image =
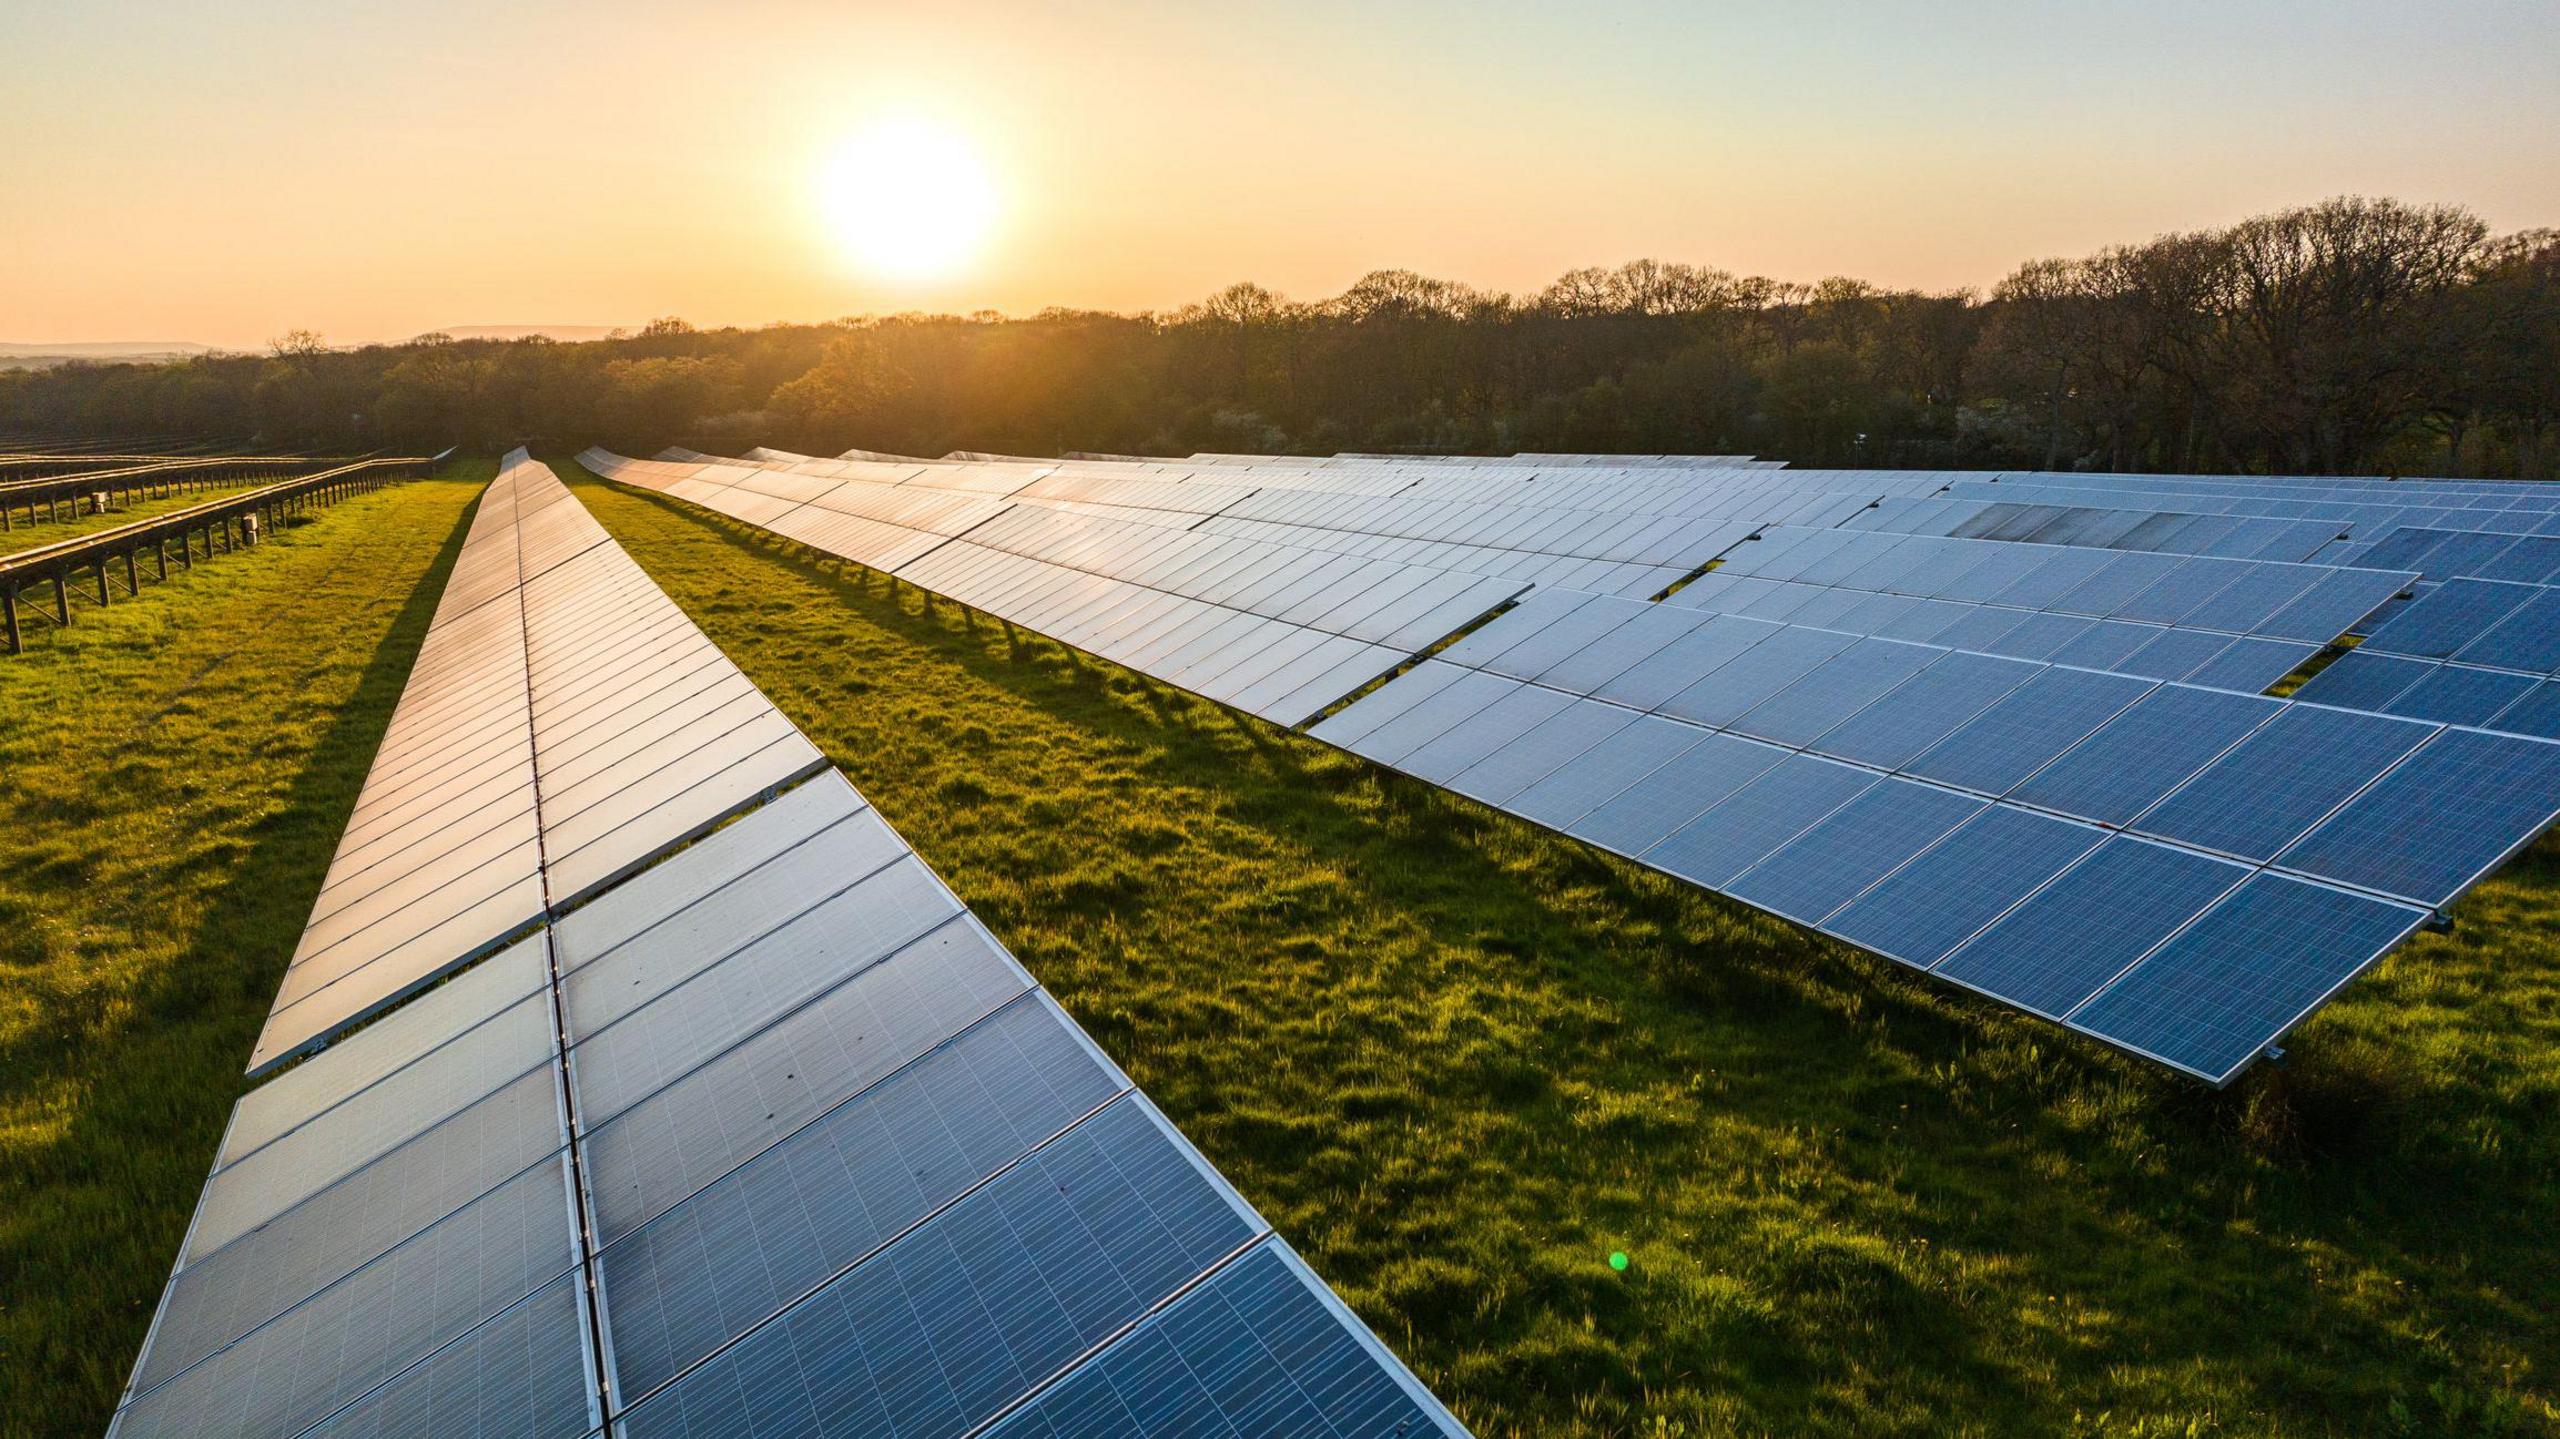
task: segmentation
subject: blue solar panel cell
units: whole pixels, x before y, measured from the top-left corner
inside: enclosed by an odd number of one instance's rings
[[[2305,702],[2326,704],[2344,708],[2380,712],[2396,697],[2435,668],[2430,662],[2406,657],[2373,653],[2360,648],[2340,655],[2293,692],[2291,698]]]
[[[1624,855],[1639,855],[1790,756],[1784,749],[1710,732],[1680,756],[1632,782],[1629,787],[1566,827],[1573,836]]]
[[[404,1372],[308,1432],[309,1439],[570,1439],[590,1433],[599,1421],[578,1273],[560,1278]]]
[[[1772,768],[1641,855],[1644,862],[1711,889],[1720,889],[1752,864],[1878,781],[1874,772],[1803,755],[1789,755]]]
[[[2114,826],[2125,825],[2280,710],[2282,702],[2181,685],[2161,685],[2143,696],[2080,743],[2010,792],[2011,799]]]
[[[2063,753],[2153,688],[2151,681],[2065,668],[2045,669],[1904,767],[1906,773],[1997,798]]]
[[[1510,813],[1557,829],[1569,830],[1585,815],[1707,739],[1709,733],[1679,722],[1646,715],[1567,763],[1502,805]]]
[[[1583,754],[1606,742],[1640,718],[1636,713],[1623,707],[1577,698],[1559,712],[1445,781],[1449,789],[1497,808]]]
[[[2330,572],[2262,624],[2257,632],[2268,637],[2322,644],[2333,642],[2390,598],[2399,582],[2387,573],[2368,570],[2339,570]]]
[[[2494,726],[2503,731],[2549,739],[2560,739],[2560,681],[2545,681],[2494,718]]]
[[[1445,784],[1448,779],[1516,739],[1573,703],[1573,697],[1532,683],[1512,690],[1475,714],[1393,762],[1399,770],[1435,784]]]
[[[2015,630],[2030,617],[2029,612],[1990,606],[1970,606],[1950,623],[1926,636],[1926,643],[1980,653],[1996,651],[2003,637]]]
[[[1725,887],[1730,895],[1803,924],[1815,924],[1983,808],[1985,802],[1937,787],[1898,779],[1885,779],[1775,851]]]
[[[2096,573],[2090,580],[2056,600],[2051,607],[2060,611],[2106,617],[2119,617],[2125,606],[2191,561],[2179,556],[2137,552],[2122,553]]]
[[[2482,726],[2536,686],[2534,677],[2455,664],[2437,665],[2381,708],[2390,714],[2454,725]]]
[[[858,1433],[902,1439],[964,1434],[1043,1384],[1086,1350],[1138,1319],[1262,1231],[1254,1216],[1197,1162],[1134,1095],[1113,1103],[626,1413],[629,1437]]]
[[[1390,1370],[1349,1324],[1305,1267],[1274,1240],[1254,1248],[996,1425],[990,1439],[1125,1439],[1129,1436],[1199,1436],[1203,1439],[1304,1436],[1308,1439],[1420,1439],[1424,1435],[1457,1432],[1445,1413]]]
[[[1735,732],[1800,748],[1942,657],[1944,651],[1920,645],[1873,638],[1859,641],[1841,650],[1802,678],[1735,719],[1729,727]]]
[[[1771,637],[1663,703],[1659,712],[1712,727],[1723,726],[1794,683],[1857,640],[1839,632],[1789,628]]]
[[[2455,651],[2454,658],[2466,662],[2544,674],[2560,672],[2560,589],[2542,589],[2485,632]]]
[[[1991,807],[1829,919],[1823,929],[1915,967],[1928,969],[2103,839],[2106,832],[2010,807]]]
[[[2126,836],[2108,839],[2074,867],[1949,956],[1934,972],[2047,1018],[2059,1020],[2163,940],[2249,876],[2249,867]]]
[[[2098,622],[2085,617],[2048,613],[2031,613],[2019,624],[1999,636],[1995,643],[1985,647],[1986,652],[2023,660],[2044,661],[2089,632]]]
[[[2184,683],[2213,687],[2251,695],[2264,693],[2320,652],[2320,646],[2256,637],[2244,637],[2234,641],[2212,659],[2185,677]]]
[[[2291,705],[2134,823],[2143,832],[2245,859],[2268,860],[2434,733],[2434,727],[2415,722],[2307,705]]]
[[[2308,566],[2257,565],[2186,615],[2184,622],[2195,626],[2245,634],[2253,631],[2289,603],[2303,595],[2321,572]]]
[[[2279,857],[2282,866],[2441,908],[2560,814],[2560,743],[2464,730],[2446,730]]]
[[[1743,655],[1767,638],[1784,633],[1783,627],[1747,618],[1717,615],[1598,688],[1592,696],[1648,711]]]
[[[2478,639],[2539,593],[2534,587],[2455,578],[2436,585],[2372,632],[2364,647],[2380,652],[2436,658],[2448,657]]]
[[[2226,1082],[2309,1010],[2426,920],[2426,911],[2270,874],[2252,879],[2074,1013],[2072,1027],[2161,1060],[2216,1083]]]
[[[604,1250],[600,1260],[622,1402],[633,1402],[825,1280],[862,1260],[910,1226],[1129,1087],[1043,995],[1024,996]]]
[[[2233,642],[2231,637],[2201,630],[2172,629],[2162,631],[2116,664],[2121,673],[2159,680],[2180,680],[2209,663]]]
[[[1468,671],[1455,681],[1346,746],[1364,757],[1391,765],[1523,687],[1520,681],[1478,671]]]
[[[1955,652],[1815,740],[1810,747],[1819,752],[1885,769],[1897,768],[1948,735],[2041,671],[2034,664]]]
[[[2129,657],[2154,641],[2162,632],[2159,628],[2115,619],[2094,622],[2085,633],[2053,651],[2050,662],[2092,670],[2111,671],[2119,669]]]

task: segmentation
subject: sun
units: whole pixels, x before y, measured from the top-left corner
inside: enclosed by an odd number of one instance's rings
[[[967,139],[949,129],[920,119],[885,121],[849,138],[836,150],[822,171],[820,199],[833,235],[848,256],[885,278],[909,281],[945,277],[964,268],[983,251],[997,218],[997,195],[987,169]]]

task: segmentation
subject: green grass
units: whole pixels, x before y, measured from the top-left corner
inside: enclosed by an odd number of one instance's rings
[[[251,1046],[421,637],[446,564],[477,486],[440,479],[408,484],[326,508],[252,550],[217,558],[102,611],[81,609],[69,630],[34,629],[27,654],[0,658],[0,806],[8,848],[0,872],[0,1435],[102,1432],[175,1255]]]
[[[578,492],[641,562],[831,755],[1144,1087],[1481,1435],[2024,1433],[2280,1435],[2549,1433],[2559,1372],[2560,1014],[2560,863],[2548,845],[2468,901],[2452,934],[2423,936],[2296,1035],[2293,1063],[2217,1094],[1425,786],[674,501],[586,482]]]
[[[272,477],[111,506],[103,515],[86,509],[86,500],[78,517],[30,524],[19,518],[10,530],[0,531],[0,555],[12,554],[235,495],[276,481]]]
[[[2560,917],[2560,863],[2546,846],[2298,1033],[2293,1063],[2217,1095],[1435,790],[669,500],[584,482],[579,494],[1350,1301],[1484,1436],[1955,1433],[2476,1434],[2552,1432],[2560,1352],[2552,1222],[2560,1187],[2560,985],[2547,937]],[[346,506],[271,550],[214,565],[0,670],[0,783],[11,786],[12,862],[0,876],[0,951],[10,964],[0,1125],[0,1430],[96,1433],[155,1301],[253,1036],[413,649],[465,496],[427,484]]]

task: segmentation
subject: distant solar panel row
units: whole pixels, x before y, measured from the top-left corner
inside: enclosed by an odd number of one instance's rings
[[[2207,1078],[2224,1083],[2334,991],[2560,815],[2560,745],[1837,632],[1547,590],[1315,727],[1316,737]]]
[[[2096,619],[2162,625],[2325,646],[2417,580],[2413,573],[1854,531],[1778,528],[1730,552],[1717,570],[1690,587],[1726,585],[1745,577]]]
[[[526,726],[543,804],[617,767],[648,804],[581,803],[541,879],[591,896],[255,1090],[241,1101],[112,1432],[127,1436],[183,1433],[772,1434],[800,1424],[903,1435],[1232,1432],[1457,1434],[1458,1426],[1167,1123],[841,777],[828,769],[669,855],[696,817],[729,804],[735,757],[771,748],[705,660],[655,616],[666,601],[606,539],[564,547],[582,511],[546,470],[517,463],[490,492],[467,547],[519,549],[534,703]],[[676,838],[638,855],[618,842],[640,813]],[[501,607],[480,560],[448,603]],[[570,718],[603,709],[632,715],[609,744]],[[606,698],[646,692],[663,701],[643,714]]]
[[[1013,506],[895,566],[899,578],[1197,692],[1283,723],[1298,723],[1521,591],[1519,583],[1399,562]],[[656,478],[591,453],[590,461],[638,484]],[[695,501],[742,519],[725,487]],[[865,563],[866,550],[835,551]]]
[[[1845,521],[1843,527],[1931,536],[2278,561],[2308,561],[2341,538],[2338,526],[2330,521],[2189,513],[2166,508],[2155,510],[2006,502],[1936,497],[1885,499],[1875,508]]]

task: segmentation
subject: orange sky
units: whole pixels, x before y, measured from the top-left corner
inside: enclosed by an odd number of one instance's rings
[[[657,314],[744,324],[910,308],[1171,307],[1243,277],[1310,299],[1387,265],[1523,291],[1570,267],[1651,255],[1803,280],[1837,272],[1927,288],[1987,284],[2028,256],[2076,252],[2347,191],[2467,203],[2501,228],[2560,224],[2560,5],[2533,3],[2084,3],[2074,0],[1399,5],[726,3],[418,3],[380,8],[264,0],[180,7],[157,0],[87,0],[0,14],[0,341],[155,339],[249,346],[296,325],[348,342],[469,324],[633,324]],[[865,270],[831,226],[818,178],[843,139],[889,116],[950,129],[980,153],[997,196],[995,228],[974,262],[928,282]]]

